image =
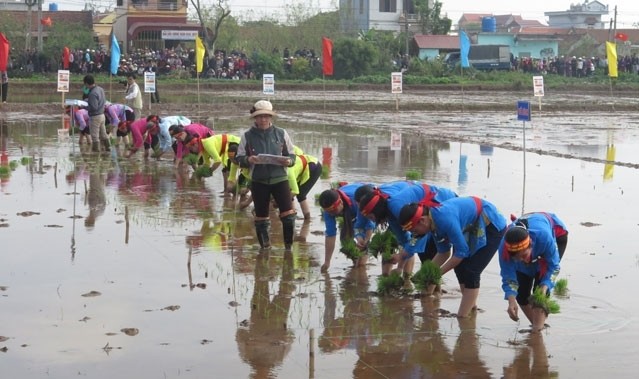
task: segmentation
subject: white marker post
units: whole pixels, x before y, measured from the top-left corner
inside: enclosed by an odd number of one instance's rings
[[[525,201],[526,172],[526,137],[525,130],[526,126],[525,121],[531,121],[531,116],[530,101],[517,101],[517,119],[523,121],[523,175],[522,198],[522,210],[521,214],[524,215]]]
[[[541,113],[542,107],[542,101],[541,99],[544,95],[544,80],[543,76],[533,76],[533,84],[534,96],[538,98],[539,100],[539,110]]]

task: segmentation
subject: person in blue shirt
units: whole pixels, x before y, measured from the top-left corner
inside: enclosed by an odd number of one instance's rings
[[[319,203],[323,210],[323,217],[325,224],[325,256],[323,265],[321,267],[321,272],[327,272],[330,265],[336,242],[337,228],[337,222],[336,218],[342,216],[343,222],[340,232],[340,241],[354,238],[358,246],[364,250],[369,241],[375,226],[373,222],[363,217],[358,210],[358,205],[355,199],[355,192],[365,183],[355,183],[345,184],[335,189],[329,189],[322,192],[319,197]],[[365,265],[368,257],[369,256],[365,255],[354,263],[355,267],[360,267]]]
[[[424,235],[417,239],[402,229],[398,221],[400,212],[404,205],[414,202],[425,202],[431,205],[439,204],[449,199],[457,197],[456,193],[449,189],[412,181],[410,185],[406,186],[390,196],[384,196],[383,194],[369,193],[363,196],[360,202],[360,208],[362,213],[379,224],[386,222],[402,248],[405,259],[395,260],[398,265],[398,270],[403,270],[405,275],[411,275],[414,264],[414,254],[418,254],[421,261],[432,259],[436,252],[434,244],[427,249],[428,236]],[[382,275],[387,275],[393,266],[393,262],[383,262]]]
[[[439,264],[443,275],[453,269],[455,273],[463,296],[456,317],[467,317],[475,307],[479,294],[481,274],[497,251],[506,227],[506,220],[491,202],[475,197],[459,197],[447,200],[436,206],[429,206],[417,203],[412,203],[404,206],[400,212],[399,221],[403,229],[412,233],[417,238],[430,232],[435,241],[438,254],[433,258],[433,262]]]
[[[154,157],[158,159],[166,152],[172,149],[173,140],[168,128],[173,125],[186,126],[192,124],[191,120],[183,116],[166,116],[160,117],[156,115],[151,115],[147,117],[147,130],[154,138],[153,142],[155,153]],[[156,143],[156,137],[157,139],[157,146]]]
[[[537,212],[526,214],[517,219],[508,227],[500,247],[499,261],[501,270],[502,286],[508,305],[507,313],[514,322],[519,320],[518,311],[519,307],[531,323],[533,332],[537,332],[543,329],[548,315],[547,310],[531,306],[529,299],[534,290],[538,288],[547,293],[553,289],[556,278],[560,270],[560,262],[566,249],[568,238],[568,232],[564,223],[554,213]]]

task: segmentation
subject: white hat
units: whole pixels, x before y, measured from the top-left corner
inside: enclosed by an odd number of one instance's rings
[[[250,116],[251,118],[255,118],[257,116],[266,114],[267,115],[276,116],[276,114],[273,110],[273,107],[270,101],[265,100],[261,100],[256,102],[251,110],[251,114]]]

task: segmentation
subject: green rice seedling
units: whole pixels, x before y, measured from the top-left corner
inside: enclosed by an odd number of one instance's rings
[[[541,308],[548,314],[556,314],[560,312],[560,307],[558,303],[554,300],[549,297],[546,293],[539,288],[537,288],[529,298],[529,302],[533,308]]]
[[[183,157],[183,162],[188,165],[193,165],[197,164],[198,160],[198,155],[196,154],[191,153]]]
[[[17,160],[13,160],[9,162],[9,166],[12,171],[16,169],[18,167],[19,163]]]
[[[401,292],[402,288],[404,284],[404,280],[400,273],[393,272],[388,276],[379,276],[377,282],[377,290],[378,294],[383,295],[388,295],[396,293]]]
[[[377,258],[380,254],[383,262],[388,261],[395,252],[399,246],[397,241],[391,231],[387,229],[383,232],[377,233],[372,237],[368,247],[370,253]]]
[[[567,285],[568,287],[568,283],[567,279],[563,278],[558,280],[557,280],[554,287],[554,294],[557,296],[567,296],[568,290]]]
[[[21,158],[21,164],[24,165],[28,165],[32,163],[32,158],[26,156]]]
[[[421,171],[415,169],[411,169],[406,172],[406,180],[418,180],[422,179],[422,176]]]
[[[11,170],[9,166],[0,166],[0,177],[6,177],[10,176],[10,174]]]
[[[208,177],[212,176],[212,171],[210,167],[206,166],[199,166],[195,171],[195,176],[199,178]]]
[[[346,255],[346,257],[354,261],[355,261],[362,257],[363,253],[357,246],[354,240],[351,239],[341,240],[341,245],[340,252]]]
[[[418,290],[427,290],[432,285],[440,285],[442,280],[442,275],[440,267],[435,263],[429,260],[422,263],[419,271],[412,276],[411,280],[415,285]]]

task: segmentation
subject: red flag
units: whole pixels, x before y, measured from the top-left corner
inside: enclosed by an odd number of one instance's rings
[[[65,46],[63,49],[63,55],[62,53],[63,61],[63,67],[65,70],[69,69],[69,58],[70,52],[69,48]]]
[[[333,41],[325,37],[322,37],[322,44],[323,50],[322,54],[323,58],[323,75],[333,75],[333,57],[332,53],[333,45]]]
[[[9,54],[10,46],[9,42],[3,33],[0,32],[0,71],[7,71],[7,66]]]
[[[626,41],[628,40],[628,35],[620,32],[617,32],[615,35],[615,39],[617,39],[625,42]]]

